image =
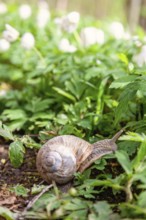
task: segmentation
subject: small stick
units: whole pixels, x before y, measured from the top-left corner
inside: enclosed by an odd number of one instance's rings
[[[17,218],[16,216],[16,220],[19,220],[24,219],[26,213],[34,204],[40,197],[52,187],[53,187],[53,184],[52,184],[48,186],[47,186],[36,196],[31,200],[21,214],[18,214]]]
[[[47,186],[36,196],[30,201],[26,207],[23,212],[25,212],[29,210],[40,197],[52,187],[53,187],[53,184],[52,184],[48,186]]]

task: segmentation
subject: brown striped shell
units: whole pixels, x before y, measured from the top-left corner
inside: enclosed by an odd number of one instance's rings
[[[51,183],[53,179],[56,183],[62,184],[66,183],[72,179],[74,175],[75,172],[77,172],[80,166],[86,159],[91,153],[93,149],[92,145],[86,141],[80,138],[70,135],[65,135],[61,136],[58,136],[53,138],[46,142],[44,146],[40,149],[37,155],[36,165],[39,173],[46,182]]]
[[[91,144],[84,140],[80,138],[76,137],[72,135],[68,135],[58,136],[53,138],[46,142],[44,146],[40,149],[37,155],[36,164],[38,171],[42,177],[46,182],[50,183],[54,181],[59,184],[64,184],[70,181],[74,177],[74,173],[78,171],[82,173],[86,169],[96,160],[100,158],[104,155],[109,154],[113,152],[117,149],[116,141],[124,130],[120,130],[112,139],[107,139]]]

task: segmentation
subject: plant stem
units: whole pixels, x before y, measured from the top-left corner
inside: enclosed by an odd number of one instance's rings
[[[42,62],[45,67],[46,65],[46,63],[44,58],[40,52],[36,47],[33,47],[33,49],[38,56]]]
[[[133,199],[133,195],[131,190],[132,182],[133,184],[133,179],[131,179],[133,178],[129,179],[126,185],[125,190],[126,196],[126,200],[127,202],[131,202]]]
[[[106,78],[104,78],[101,82],[99,86],[99,88],[97,96],[96,112],[96,115],[94,119],[94,124],[96,125],[103,110],[104,105],[103,96],[105,88],[105,86],[108,80],[107,76]]]

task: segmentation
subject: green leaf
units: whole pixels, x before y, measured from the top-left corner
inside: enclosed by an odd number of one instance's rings
[[[124,90],[121,94],[119,99],[119,103],[116,109],[115,114],[115,124],[118,123],[124,114],[125,113],[127,114],[128,109],[128,105],[131,100],[135,100],[134,99],[136,95],[136,93],[138,89],[138,83],[134,82],[136,83],[132,83],[128,84],[125,88],[124,86]]]
[[[135,80],[137,76],[133,75],[129,75],[131,76],[121,77],[116,80],[112,82],[109,88],[116,88],[114,89],[122,88],[129,84],[130,82],[131,84],[131,81]]]
[[[145,208],[146,206],[146,191],[145,191],[141,193],[140,194],[138,197],[138,205],[143,208]]]
[[[45,185],[37,185],[35,183],[31,189],[31,194],[34,195],[32,194],[37,194],[41,192],[45,187]]]
[[[83,209],[85,210],[80,210],[72,211],[71,214],[70,214],[65,218],[63,219],[66,220],[70,220],[77,219],[77,218],[81,220],[83,220],[87,219],[87,215],[88,209],[87,210]]]
[[[104,220],[109,218],[109,217],[112,213],[112,211],[109,204],[105,201],[100,201],[102,202],[98,202],[93,205],[95,211],[98,215],[97,220]]]
[[[4,115],[11,120],[23,119],[23,120],[27,117],[25,111],[20,109],[9,109],[11,110],[6,110],[3,112],[3,116]]]
[[[9,154],[10,160],[13,166],[16,168],[20,167],[22,165],[24,157],[25,149],[22,143],[23,142],[21,142],[17,140],[10,144],[9,149]]]
[[[8,209],[4,207],[1,207],[0,205],[0,217],[2,217],[6,219],[7,220],[15,220],[15,217],[13,213]]]
[[[124,53],[120,53],[119,55],[118,53],[118,56],[121,61],[127,65],[128,65],[129,62],[127,57]]]
[[[61,89],[56,87],[53,87],[54,90],[59,94],[73,101],[74,102],[77,100],[73,97],[75,96],[73,96],[69,93],[68,93]]]
[[[87,119],[83,119],[77,124],[80,126],[87,129],[91,130],[92,129],[92,125],[90,119],[91,118]]]
[[[0,136],[1,136],[7,139],[14,140],[14,137],[12,133],[9,128],[5,125],[2,126],[4,127],[0,127]]]
[[[126,135],[122,135],[119,139],[120,140],[125,140],[139,142],[144,142],[142,141],[146,140],[146,135],[144,134],[140,134],[133,132],[127,132],[127,134]]]
[[[28,196],[28,192],[31,191],[22,185],[20,184],[19,184],[15,186],[10,188],[10,191],[13,192],[18,196],[27,197]]]
[[[76,198],[74,199],[65,205],[64,208],[65,210],[69,210],[74,211],[75,210],[86,209],[87,208],[87,204],[85,203],[86,202],[77,198]]]
[[[116,154],[115,152],[118,161],[127,174],[131,174],[132,172],[132,165],[131,164],[127,153],[123,151],[116,151]]]
[[[139,146],[138,152],[136,156],[132,162],[133,167],[136,171],[146,156],[146,139],[142,144],[141,142],[140,148]]]

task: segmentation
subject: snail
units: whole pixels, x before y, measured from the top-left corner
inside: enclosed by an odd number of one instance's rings
[[[82,172],[86,169],[95,161],[100,158],[104,155],[109,154],[116,151],[117,149],[116,141],[124,130],[120,130],[113,138],[109,139],[102,140],[91,144],[84,140],[78,137],[71,135],[64,135],[55,137],[46,142],[39,151],[37,155],[36,163],[37,169],[43,179],[50,184],[53,180],[58,184],[65,184],[72,180],[75,172]]]

